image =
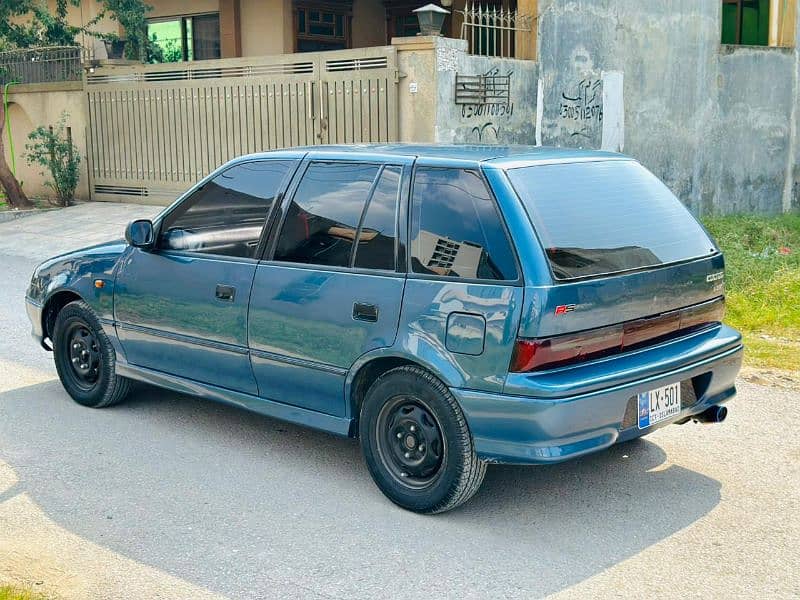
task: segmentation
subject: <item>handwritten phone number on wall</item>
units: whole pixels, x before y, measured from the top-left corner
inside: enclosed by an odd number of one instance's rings
[[[596,120],[602,123],[603,115],[603,108],[601,104],[586,106],[579,104],[569,104],[561,103],[559,113],[561,118],[578,121],[587,120]]]
[[[496,117],[509,117],[513,115],[514,107],[514,103],[505,103],[501,104],[462,104],[461,117],[465,118],[489,116]]]

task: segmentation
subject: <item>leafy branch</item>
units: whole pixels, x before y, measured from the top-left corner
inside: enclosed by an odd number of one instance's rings
[[[71,25],[68,20],[69,7],[80,7],[82,0],[56,0],[51,11],[46,0],[0,0],[0,46],[5,45],[20,48],[26,48],[38,46],[73,46],[77,37],[82,34],[109,41],[120,40],[117,34],[101,32],[96,29],[97,25],[106,18],[117,21],[125,32],[126,40],[125,58],[146,61],[152,56],[152,42],[148,39],[146,14],[154,8],[141,0],[102,0],[102,10],[93,18],[81,25]],[[26,15],[29,20],[21,21]]]

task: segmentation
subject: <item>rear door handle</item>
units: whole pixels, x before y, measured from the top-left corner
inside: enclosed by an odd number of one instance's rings
[[[376,305],[367,303],[356,302],[353,306],[352,318],[355,320],[369,322],[377,322],[378,318],[378,309]]]
[[[220,300],[233,302],[235,296],[235,288],[231,286],[219,284],[216,287],[216,298]]]

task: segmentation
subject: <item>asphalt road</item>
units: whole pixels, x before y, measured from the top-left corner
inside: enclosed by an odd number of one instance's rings
[[[14,228],[0,225],[0,386],[0,577],[29,583],[68,597],[121,598],[223,596],[233,598],[463,598],[610,597],[800,598],[800,393],[743,383],[725,424],[671,426],[643,439],[571,463],[537,468],[490,466],[481,491],[461,509],[435,517],[422,517],[396,508],[373,486],[355,443],[202,400],[139,386],[125,404],[106,410],[89,410],[72,403],[58,382],[50,356],[31,341],[22,298],[38,252],[43,259],[58,242],[40,238],[13,249]]]

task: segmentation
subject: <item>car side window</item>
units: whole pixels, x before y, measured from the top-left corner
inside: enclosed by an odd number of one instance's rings
[[[343,267],[349,266],[353,248],[362,214],[380,166],[373,164],[330,162],[312,162],[306,170],[289,207],[277,243],[274,260],[296,263]]]
[[[162,224],[158,244],[159,248],[165,250],[177,250],[236,257],[255,258],[262,230],[284,179],[294,165],[296,161],[264,160],[236,165],[221,173],[197,190],[166,217]]]
[[[517,280],[516,262],[497,207],[479,173],[470,169],[421,167],[416,170],[413,189],[411,239],[410,243],[412,272],[417,273],[462,278],[490,280]]]
[[[355,268],[394,270],[395,265],[396,220],[400,183],[402,170],[400,166],[388,165],[383,167],[368,203],[362,222],[356,246],[354,264]]]

